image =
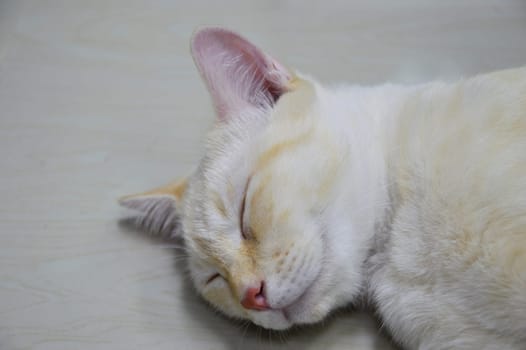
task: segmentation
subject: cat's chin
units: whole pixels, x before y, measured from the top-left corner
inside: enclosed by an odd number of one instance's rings
[[[302,323],[296,320],[296,315],[294,312],[296,305],[300,300],[291,305],[287,307],[279,309],[272,309],[264,311],[257,312],[256,317],[252,318],[252,322],[257,325],[267,329],[274,330],[285,330],[290,328],[297,323]]]

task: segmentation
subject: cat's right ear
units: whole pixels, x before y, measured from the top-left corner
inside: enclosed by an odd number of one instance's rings
[[[119,199],[119,204],[124,207],[138,211],[140,215],[135,218],[137,226],[152,233],[165,236],[176,237],[181,234],[179,223],[178,207],[186,190],[187,185],[187,181],[183,180],[142,193],[125,196]]]
[[[196,32],[193,36],[191,43],[191,49],[194,60],[210,92],[218,118],[223,121],[231,118],[246,108],[259,108],[271,106],[278,100],[280,96],[289,90],[292,74],[280,64],[241,36],[228,30],[219,28],[206,28]]]

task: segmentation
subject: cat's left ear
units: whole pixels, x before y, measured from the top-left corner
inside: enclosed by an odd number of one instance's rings
[[[142,193],[126,196],[119,199],[119,204],[127,208],[135,210],[140,213],[136,220],[138,226],[153,233],[165,236],[175,237],[181,234],[179,226],[179,222],[178,207],[187,188],[187,181],[183,180]]]
[[[292,74],[275,60],[263,52],[254,45],[239,35],[229,30],[218,28],[205,28],[195,33],[191,42],[191,49],[194,60],[202,76],[206,83],[214,104],[219,120],[227,120],[237,115],[241,111],[247,108],[258,108],[272,106],[280,96],[289,90]]]

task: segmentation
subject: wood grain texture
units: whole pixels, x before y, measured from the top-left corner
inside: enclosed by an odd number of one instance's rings
[[[273,334],[225,320],[196,297],[185,277],[178,250],[169,242],[151,239],[117,221],[129,214],[117,207],[116,198],[165,183],[192,170],[203,151],[202,141],[213,120],[211,105],[188,52],[188,40],[193,30],[199,25],[221,25],[237,30],[287,64],[327,81],[381,82],[385,81],[412,82],[453,77],[526,64],[526,3],[520,0],[448,1],[339,1],[327,2],[305,1],[14,1],[0,1],[0,267],[0,349],[381,349],[391,348],[369,316],[344,311],[322,325],[299,330],[287,335]]]

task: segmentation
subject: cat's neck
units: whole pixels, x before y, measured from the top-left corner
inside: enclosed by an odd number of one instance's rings
[[[392,151],[396,142],[399,119],[408,98],[419,88],[390,85],[369,88],[355,87],[343,88],[330,92],[329,102],[331,110],[328,114],[327,121],[332,124],[332,130],[346,141],[347,153],[347,179],[342,192],[345,207],[354,209],[350,214],[354,222],[363,222],[362,228],[366,236],[371,237],[375,235],[379,223],[383,223],[386,219],[387,212],[393,204],[392,185],[396,180],[392,170]]]
[[[327,113],[327,121],[331,126],[336,138],[345,139],[347,150],[346,173],[341,185],[340,194],[331,207],[330,217],[326,219],[330,224],[329,246],[332,247],[336,265],[344,265],[347,273],[343,278],[342,283],[358,283],[361,290],[352,290],[352,300],[366,291],[368,271],[372,256],[378,256],[389,237],[390,216],[394,206],[391,188],[393,177],[389,172],[389,149],[392,145],[398,117],[410,90],[406,87],[386,86],[372,88],[350,87],[329,91],[323,100],[327,105],[323,107]]]

